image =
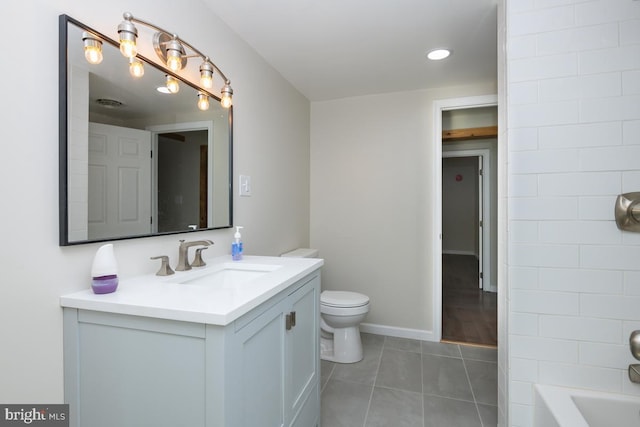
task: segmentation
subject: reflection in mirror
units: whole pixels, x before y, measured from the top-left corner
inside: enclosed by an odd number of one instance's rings
[[[121,55],[115,42],[63,14],[60,20],[60,89],[60,244],[63,245],[228,227],[232,225],[231,161],[232,151],[232,110],[223,108],[213,95],[205,91],[212,98],[207,111],[201,111],[197,105],[201,89],[183,79],[179,81],[180,90],[176,93],[162,93],[157,89],[166,87],[167,72],[143,58],[144,75],[138,79],[131,76],[128,63]],[[102,60],[95,64],[88,63],[83,50],[88,34],[102,41]]]

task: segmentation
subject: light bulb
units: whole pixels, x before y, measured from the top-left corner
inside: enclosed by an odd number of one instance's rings
[[[200,110],[204,111],[208,110],[210,105],[209,102],[209,98],[206,94],[202,93],[198,93],[198,101],[197,105]]]
[[[134,57],[135,58],[130,58],[130,62],[129,71],[132,76],[138,78],[138,77],[142,77],[144,74],[144,68],[143,63],[139,59]]]
[[[137,48],[136,43],[135,41],[127,40],[120,40],[120,50],[123,56],[130,58],[135,57],[137,54]]]
[[[92,64],[98,64],[102,62],[103,58],[103,56],[101,48],[92,46],[86,46],[84,51],[85,57],[88,62]]]
[[[167,75],[166,84],[166,86],[170,93],[177,93],[179,90],[179,84],[177,80],[174,77]]]
[[[226,95],[222,97],[221,102],[221,106],[224,108],[230,108],[232,104],[232,100],[231,96],[227,95]]]
[[[179,71],[182,67],[182,62],[180,57],[171,56],[167,58],[167,67],[173,71]]]
[[[138,34],[137,29],[131,21],[133,18],[132,14],[126,13],[124,15],[125,20],[118,25],[118,30],[120,46],[120,50],[123,56],[130,58],[135,57],[137,53],[136,39]]]
[[[209,89],[213,87],[213,80],[212,76],[201,76],[201,83],[203,87]]]
[[[228,81],[227,82],[221,91],[221,103],[222,107],[226,108],[230,108],[232,104],[232,97],[233,91]]]
[[[209,89],[213,87],[213,65],[209,62],[207,57],[199,68],[201,77],[201,83],[203,87]]]
[[[173,71],[178,71],[182,69],[182,56],[183,48],[179,41],[174,38],[167,43],[166,52],[166,63],[169,69]]]
[[[83,32],[82,37],[83,42],[84,46],[84,54],[87,61],[91,64],[97,64],[101,63],[103,59],[102,48],[102,42],[94,36],[87,32]]]

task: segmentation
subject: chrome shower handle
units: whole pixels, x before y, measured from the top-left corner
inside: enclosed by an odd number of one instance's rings
[[[631,333],[629,340],[630,348],[630,349],[633,356],[638,360],[640,360],[640,330],[636,330]]]
[[[616,223],[619,229],[629,231],[640,232],[640,192],[631,192],[629,193],[621,194],[617,197],[614,210]]]

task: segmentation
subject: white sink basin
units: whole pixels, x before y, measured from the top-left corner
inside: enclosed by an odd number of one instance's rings
[[[281,265],[245,264],[225,263],[219,266],[200,272],[194,272],[187,277],[177,280],[172,280],[173,282],[186,285],[231,287],[242,285],[252,280],[265,275],[279,269]]]

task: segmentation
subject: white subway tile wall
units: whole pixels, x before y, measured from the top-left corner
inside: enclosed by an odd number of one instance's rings
[[[626,371],[629,364],[635,362],[629,351],[628,338],[631,331],[640,328],[640,233],[621,232],[615,225],[613,207],[618,193],[640,191],[640,0],[507,0],[507,73],[508,168],[509,388],[509,426],[531,427],[533,423],[532,385],[536,383],[553,384],[640,395],[640,385],[630,383]]]
[[[557,150],[564,148],[616,146],[620,145],[623,140],[623,128],[620,122],[606,122],[604,123],[570,125],[540,128],[539,131],[539,149],[546,149]]]

